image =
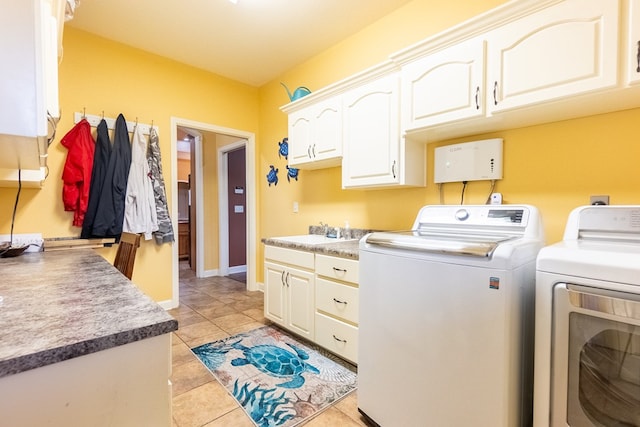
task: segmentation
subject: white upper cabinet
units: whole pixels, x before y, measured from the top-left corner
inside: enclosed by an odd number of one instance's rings
[[[485,42],[480,38],[475,38],[444,49],[416,60],[402,67],[401,76],[402,130],[418,128],[466,118],[481,116],[485,114],[484,92],[485,82],[484,64]]]
[[[58,96],[58,32],[57,11],[53,11],[51,2],[46,0],[27,0],[9,2],[0,15],[0,50],[5,66],[0,67],[0,179],[0,185],[12,185],[12,181],[17,180],[17,169],[23,170],[22,179],[27,181],[32,179],[39,185],[44,176],[48,143],[47,138],[51,131],[49,117],[59,117]]]
[[[342,188],[402,186],[424,186],[424,146],[406,145],[400,134],[399,98],[400,86],[398,73],[392,73],[350,90],[343,95],[343,132],[344,148],[342,166]]]
[[[488,106],[489,112],[493,113],[614,87],[618,84],[619,1],[609,0],[567,0],[504,25],[487,34],[487,87],[489,101]]]
[[[342,154],[342,124],[341,97],[336,96],[303,108],[289,114],[288,138],[289,148],[289,166],[304,169],[311,169],[336,166],[340,165]]]
[[[629,31],[627,52],[625,52],[627,63],[627,68],[628,82],[631,84],[640,84],[640,0],[629,0],[630,8],[628,22]]]

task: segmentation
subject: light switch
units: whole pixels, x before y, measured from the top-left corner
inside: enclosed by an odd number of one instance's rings
[[[293,213],[298,213],[299,209],[299,205],[297,201],[294,201],[293,204]]]
[[[242,205],[234,205],[234,213],[244,213],[244,206]]]

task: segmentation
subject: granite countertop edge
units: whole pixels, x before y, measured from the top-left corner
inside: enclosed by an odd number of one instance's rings
[[[0,342],[6,343],[0,348],[0,378],[31,370],[104,350],[173,332],[178,329],[178,321],[114,268],[112,264],[90,249],[74,249],[67,251],[39,252],[18,257],[0,259],[0,267],[5,279],[0,285]]]
[[[124,345],[145,339],[154,337],[173,332],[178,329],[178,323],[176,319],[172,319],[151,325],[137,328],[130,330],[114,334],[80,342],[56,348],[48,349],[35,353],[21,356],[8,360],[0,361],[0,378],[12,375],[90,354]]]
[[[359,240],[345,240],[320,244],[308,244],[284,241],[275,237],[273,238],[264,238],[260,241],[266,245],[311,252],[333,256],[357,260],[359,259]]]

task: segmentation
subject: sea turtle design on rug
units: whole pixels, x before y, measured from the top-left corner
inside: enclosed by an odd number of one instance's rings
[[[278,182],[278,178],[277,174],[279,170],[272,165],[270,165],[270,170],[266,176],[267,177],[268,185],[271,186],[272,182],[276,187]]]
[[[252,347],[247,347],[237,342],[232,344],[234,348],[242,351],[245,357],[233,359],[230,363],[234,366],[241,366],[249,364],[254,366],[259,370],[269,375],[279,378],[291,378],[289,381],[276,385],[280,387],[293,389],[301,387],[306,381],[302,375],[306,371],[318,374],[320,372],[317,368],[305,362],[310,357],[305,351],[291,344],[286,344],[293,349],[295,353],[289,351],[274,345],[259,345]]]

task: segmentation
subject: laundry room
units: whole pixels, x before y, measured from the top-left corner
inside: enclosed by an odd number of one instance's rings
[[[363,238],[371,232],[405,232],[413,229],[423,207],[481,207],[479,216],[488,222],[463,232],[475,246],[479,234],[505,250],[535,222],[537,249],[563,242],[572,211],[604,199],[609,206],[640,206],[640,146],[638,132],[640,117],[640,0],[577,0],[405,0],[349,34],[345,34],[262,80],[244,77],[282,59],[278,54],[297,38],[292,27],[280,46],[261,46],[270,58],[245,62],[234,74],[208,69],[198,61],[187,62],[177,51],[210,45],[226,36],[194,38],[169,55],[150,43],[138,45],[83,22],[81,1],[74,19],[65,22],[57,68],[60,114],[55,135],[43,155],[38,154],[35,179],[7,154],[0,161],[0,244],[20,235],[39,234],[46,244],[57,239],[80,239],[80,232],[64,205],[62,176],[68,151],[59,141],[75,125],[74,112],[115,118],[122,112],[130,122],[148,123],[158,130],[169,215],[176,232],[176,241],[162,245],[141,241],[132,283],[186,327],[192,319],[180,313],[187,300],[179,262],[194,264],[194,282],[224,275],[229,263],[217,249],[225,214],[219,208],[219,147],[206,146],[204,155],[188,167],[193,176],[181,172],[178,131],[184,127],[223,135],[246,144],[246,183],[241,186],[246,224],[246,293],[264,293],[264,316],[258,321],[274,323],[357,366],[362,348],[348,346],[358,341],[359,322],[372,316],[366,309],[349,313],[360,299],[357,269],[366,265],[383,277],[379,262],[357,264]],[[471,143],[484,147],[483,141],[501,141],[495,152],[478,157],[490,172],[442,178],[441,167],[450,168],[459,158],[443,158],[438,154]],[[286,277],[295,269],[311,277],[298,323],[282,314],[293,306]],[[608,225],[597,224],[585,231],[577,218],[576,239],[615,239],[616,248],[635,245],[635,234],[626,242]],[[604,278],[595,276],[591,282],[561,291],[567,312],[585,312],[570,301],[594,298],[585,288]],[[637,334],[625,334],[618,321],[615,335],[603,334],[602,342],[616,342],[615,357],[622,359],[627,341],[637,357]],[[571,427],[615,425],[598,411],[577,417]],[[301,266],[295,258],[279,258],[273,247],[312,254],[314,260]],[[482,278],[483,291],[498,293],[509,281],[496,274]],[[626,275],[604,297],[620,300],[629,291]],[[393,245],[417,246],[412,240],[393,238],[374,245],[407,254]],[[204,171],[212,190],[197,197],[193,179]],[[117,243],[91,249],[110,263],[116,257]],[[365,425],[358,407],[345,415],[344,425]],[[332,295],[323,308],[320,282],[346,295]],[[392,367],[398,375],[415,376],[419,363],[407,374],[402,359]],[[199,217],[178,207],[192,203],[207,209]],[[189,351],[192,343],[174,336],[174,351]],[[16,143],[0,138],[0,154],[13,153]],[[509,206],[528,212],[528,224],[519,223]],[[401,298],[395,295],[389,312],[403,314]],[[429,232],[439,228],[455,231],[426,216]],[[460,240],[446,243],[447,249],[461,254],[470,247],[459,248]],[[527,257],[527,275],[536,276],[535,257]],[[548,275],[574,278],[574,273],[551,268]],[[544,406],[538,427],[562,425],[547,420]],[[640,426],[633,413],[618,422]],[[480,269],[476,255],[449,255],[473,258],[469,264]],[[464,312],[479,313],[480,308],[470,303]],[[533,423],[533,385],[528,408]],[[472,167],[465,160],[460,168],[467,173]],[[194,216],[204,223],[196,233]],[[15,106],[0,100],[7,113]],[[537,296],[529,290],[523,294],[531,301]],[[288,301],[279,308],[269,304],[275,301]],[[439,99],[435,107],[421,100]],[[133,26],[121,34],[135,36]],[[143,15],[153,20],[154,7]],[[532,364],[535,350],[527,350]],[[87,9],[99,1],[87,0]]]

